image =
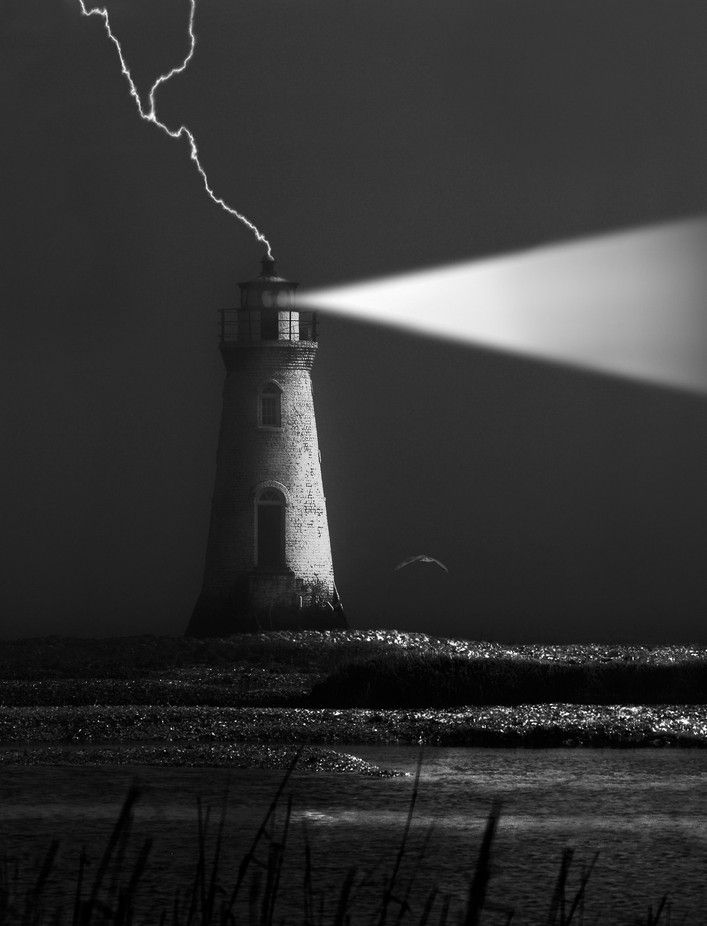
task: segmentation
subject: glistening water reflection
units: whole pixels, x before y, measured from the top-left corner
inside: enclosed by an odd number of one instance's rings
[[[570,890],[596,850],[600,854],[588,888],[584,923],[629,923],[668,892],[672,897],[674,922],[705,923],[707,907],[707,752],[700,750],[506,750],[430,748],[426,750],[408,856],[401,877],[404,886],[426,834],[433,829],[412,890],[417,910],[433,884],[462,902],[476,856],[491,801],[502,800],[502,814],[494,850],[490,901],[517,909],[513,923],[545,923],[563,847],[576,849]],[[79,848],[86,843],[95,867],[129,783],[136,777],[144,788],[134,824],[134,842],[147,835],[155,838],[155,850],[145,880],[144,911],[170,902],[175,888],[191,883],[197,854],[195,798],[219,808],[228,787],[227,849],[222,862],[222,879],[227,886],[282,776],[280,772],[223,769],[7,768],[3,769],[1,838],[3,851],[27,864],[42,854],[51,838],[62,838],[60,874],[68,891],[72,890]],[[293,794],[293,821],[277,916],[302,913],[302,835],[305,828],[312,845],[315,888],[333,905],[332,887],[339,885],[351,864],[371,875],[354,899],[360,923],[375,905],[400,840],[412,787],[412,778],[378,780],[320,774],[295,773],[287,790]],[[377,763],[414,771],[418,750],[407,747],[352,747],[350,751]],[[504,922],[501,914],[489,914],[489,922]]]

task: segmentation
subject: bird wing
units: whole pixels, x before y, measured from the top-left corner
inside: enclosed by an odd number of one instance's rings
[[[398,564],[395,568],[395,570],[401,569],[413,563],[418,562],[429,564],[435,563],[446,572],[449,573],[448,568],[439,560],[426,554],[418,554],[407,559]]]
[[[419,560],[421,556],[415,555],[403,561],[393,568],[398,570],[411,564]]]

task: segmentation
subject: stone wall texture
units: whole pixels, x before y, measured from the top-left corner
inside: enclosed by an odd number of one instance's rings
[[[310,375],[317,348],[313,342],[269,342],[222,345],[226,370],[220,435],[203,588],[187,633],[206,636],[271,627],[320,627],[345,625],[335,586]],[[262,488],[276,487],[285,497],[285,570],[275,574],[260,573],[257,568],[256,501]],[[281,388],[281,428],[261,427],[259,420],[260,391],[270,382]]]

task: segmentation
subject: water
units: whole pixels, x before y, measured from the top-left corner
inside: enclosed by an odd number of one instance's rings
[[[493,853],[493,874],[488,897],[493,904],[516,908],[514,923],[545,923],[564,846],[575,850],[568,891],[576,887],[582,867],[600,852],[588,886],[584,923],[629,923],[669,893],[674,923],[704,924],[707,908],[707,750],[509,750],[428,748],[425,752],[419,794],[401,879],[402,893],[426,835],[429,841],[410,898],[418,912],[427,893],[435,885],[462,903],[492,800],[502,800],[501,818]],[[80,847],[86,844],[94,871],[129,784],[137,777],[143,789],[131,836],[136,849],[146,835],[154,838],[154,851],[145,877],[142,909],[156,918],[156,908],[171,901],[176,886],[191,884],[197,855],[195,796],[213,806],[211,831],[228,787],[227,849],[222,860],[222,881],[231,886],[237,863],[250,843],[282,777],[282,772],[213,769],[37,768],[4,767],[0,787],[0,852],[20,861],[20,871],[33,869],[53,837],[62,839],[58,876],[50,887],[58,895],[65,886],[70,907]],[[293,794],[293,818],[278,914],[297,914],[302,908],[302,834],[306,828],[312,847],[315,886],[330,906],[348,868],[354,864],[370,875],[353,900],[362,923],[380,896],[383,874],[390,871],[401,837],[412,789],[412,779],[369,779],[302,772],[294,775],[286,792]],[[407,747],[357,747],[347,750],[375,763],[414,772],[418,750]],[[488,923],[505,922],[501,912],[489,915]]]

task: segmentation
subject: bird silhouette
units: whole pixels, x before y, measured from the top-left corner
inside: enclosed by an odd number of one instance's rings
[[[448,568],[441,562],[435,558],[425,554],[420,554],[411,557],[403,561],[396,566],[395,565],[395,570],[399,570],[414,563],[419,563],[423,565],[431,565],[433,564],[439,567],[447,573],[449,572]]]

